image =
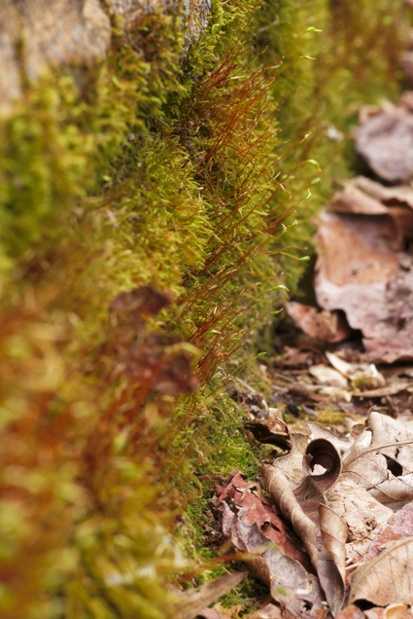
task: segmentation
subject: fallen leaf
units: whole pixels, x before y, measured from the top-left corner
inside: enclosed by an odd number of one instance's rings
[[[207,608],[198,613],[197,618],[204,619],[228,619],[228,615],[224,615],[216,610]]]
[[[336,354],[326,350],[325,354],[329,362],[332,366],[334,368],[344,376],[347,378],[351,379],[353,375],[357,372],[357,366],[346,361]]]
[[[389,187],[363,176],[359,176],[349,182],[365,194],[379,201],[384,205],[388,206],[392,206],[396,204],[404,204],[413,209],[413,187],[410,185],[394,185]],[[387,212],[391,212],[390,208]]]
[[[303,543],[317,575],[312,574],[302,557],[298,562],[284,543],[288,536],[282,519],[269,526],[274,513],[268,504],[263,505],[257,484],[249,484],[238,474],[233,474],[227,492],[223,488],[223,529],[238,549],[248,554],[248,562],[269,586],[273,599],[295,617],[315,617],[322,609],[323,591],[333,617],[339,613],[349,587],[348,603],[365,601],[384,608],[371,609],[361,616],[372,619],[396,616],[400,610],[404,619],[408,619],[406,607],[394,606],[393,614],[390,605],[413,602],[413,486],[413,415],[406,413],[395,419],[372,410],[369,414],[365,427],[344,440],[317,423],[309,422],[307,433],[290,433],[291,451],[270,463],[263,463],[261,470],[261,479],[270,499]],[[344,608],[338,617],[359,617],[354,606]],[[275,548],[269,545],[269,538],[276,544]]]
[[[174,594],[180,599],[176,606],[176,611],[180,619],[193,619],[203,612],[206,607],[216,601],[222,596],[238,585],[246,576],[248,572],[242,572],[238,573],[232,573],[211,581],[199,587],[185,591],[175,591]]]
[[[260,488],[257,482],[247,482],[241,473],[234,471],[225,481],[226,487],[218,486],[216,490],[217,495],[216,506],[222,506],[223,510],[222,523],[222,529],[225,536],[229,537],[236,548],[241,551],[248,551],[255,547],[257,535],[255,531],[249,531],[253,525],[257,527],[266,544],[270,542],[276,545],[286,554],[305,565],[307,561],[305,554],[298,549],[290,540],[283,521],[268,502],[259,496]],[[251,532],[252,540],[249,539]]]
[[[285,423],[280,418],[268,417],[270,418],[256,419],[247,422],[246,426],[252,433],[256,439],[262,443],[272,444],[284,449],[289,449],[291,446],[288,429]]]
[[[319,465],[326,471],[319,475],[306,475],[294,490],[289,480],[278,466],[276,460],[273,466],[264,464],[260,470],[264,485],[273,501],[278,505],[282,513],[292,524],[294,530],[300,537],[306,549],[317,572],[320,583],[333,614],[339,612],[344,600],[344,563],[337,567],[335,560],[341,560],[344,554],[337,550],[338,546],[344,544],[347,536],[344,525],[336,528],[336,534],[343,537],[338,541],[334,541],[325,536],[329,544],[329,548],[324,545],[320,524],[320,507],[324,502],[323,491],[327,490],[336,480],[340,472],[340,458],[334,447],[322,438],[310,442],[306,450],[306,457],[303,461],[304,468],[314,469]],[[339,517],[324,511],[324,522],[327,526],[328,517],[336,523]],[[335,550],[331,555],[329,550]]]
[[[389,606],[384,610],[383,615],[383,619],[412,619],[413,615],[406,605],[401,603],[393,604]]]
[[[338,515],[331,507],[321,504],[319,508],[321,537],[323,543],[339,572],[343,584],[346,582],[346,544],[348,537],[348,528],[345,520]]]
[[[375,196],[370,195],[357,185],[356,179],[345,184],[344,189],[335,194],[327,209],[336,213],[340,213],[366,215],[388,215],[388,208]]]
[[[398,394],[413,387],[413,382],[409,381],[398,381],[394,382],[387,386],[374,389],[368,389],[358,392],[354,392],[354,397],[376,398],[380,398]]]
[[[351,603],[360,600],[366,600],[374,604],[381,606],[402,602],[406,604],[413,604],[413,572],[411,568],[413,564],[413,536],[389,544],[386,550],[377,557],[367,562],[355,570],[352,578],[349,599]]]
[[[285,308],[290,317],[294,320],[295,324],[306,334],[316,339],[329,342],[339,342],[349,337],[352,331],[347,322],[344,315],[339,312],[329,312],[324,310],[320,311],[313,307],[292,301],[285,304]]]
[[[408,537],[413,537],[413,503],[409,503],[392,515],[390,517],[384,526],[379,529],[368,549],[364,557],[364,561],[371,559],[379,555],[389,542]]]
[[[147,318],[156,315],[165,307],[171,305],[172,299],[169,293],[155,289],[150,286],[142,286],[119,294],[112,302],[110,308],[112,319],[117,325],[126,323],[135,328],[140,328]]]
[[[342,609],[340,613],[336,616],[336,619],[365,619],[365,615],[364,614],[357,606],[353,605],[349,605]]]
[[[413,151],[411,147],[413,140],[413,118],[406,109],[396,108],[388,112],[379,113],[368,120],[357,129],[356,148],[359,153],[366,161],[372,170],[381,178],[392,183],[407,182],[413,178]]]
[[[321,364],[319,365],[315,365],[309,368],[308,372],[312,376],[321,384],[325,384],[344,389],[348,388],[348,382],[344,376],[339,372],[333,368]]]
[[[401,421],[391,419],[391,418],[373,411],[369,414],[367,430],[355,440],[352,446],[343,458],[343,468],[342,477],[347,480],[354,480],[360,487],[368,488],[371,496],[386,505],[393,506],[413,500],[413,474],[412,470],[413,454],[413,415]]]
[[[413,329],[413,270],[403,260],[411,260],[403,250],[403,240],[393,219],[387,215],[369,216],[329,213],[321,213],[320,226],[315,238],[319,256],[316,263],[315,291],[319,305],[327,311],[343,310],[350,326],[362,332],[366,356],[372,361],[393,362],[398,359],[413,359]]]
[[[366,215],[388,215],[394,220],[400,237],[408,239],[413,239],[413,188],[408,185],[399,185],[392,187],[387,187],[363,176],[359,176],[347,182],[342,190],[335,195],[328,206],[328,211],[339,213]],[[370,217],[373,226],[375,217]]]
[[[327,495],[327,504],[346,524],[348,533],[346,541],[346,560],[348,568],[362,561],[380,527],[386,524],[393,513],[391,509],[380,504],[376,499],[372,497],[366,489],[353,482],[340,479]]]
[[[262,502],[253,491],[257,484],[248,484],[238,472],[231,475],[227,488],[217,488],[217,505],[223,506],[223,520],[222,525],[223,533],[230,538],[236,549],[244,553],[244,558],[252,567],[261,579],[268,584],[273,598],[295,616],[311,619],[316,619],[323,608],[323,596],[316,577],[303,566],[309,563],[304,554],[290,542],[283,522],[271,509],[269,505]]]
[[[248,619],[283,619],[283,617],[281,609],[273,604],[269,603],[252,614],[248,616]]]
[[[384,387],[386,383],[384,376],[379,373],[375,365],[362,363],[352,364],[347,362],[335,354],[328,351],[324,353],[333,367],[344,376],[350,380],[353,388],[364,391],[370,389]]]

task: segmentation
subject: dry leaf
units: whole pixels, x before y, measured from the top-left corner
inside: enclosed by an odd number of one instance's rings
[[[356,185],[356,181],[354,180],[347,182],[343,190],[335,194],[328,207],[328,210],[338,213],[351,213],[363,215],[373,215],[388,214],[388,208],[381,203],[377,198],[368,194]]]
[[[387,607],[384,611],[383,615],[383,619],[412,619],[413,615],[405,604],[397,603],[399,604],[393,604]]]
[[[360,562],[365,555],[380,527],[386,524],[393,513],[391,509],[382,505],[370,495],[366,489],[358,486],[354,482],[339,480],[335,486],[328,492],[327,499],[328,506],[346,523],[348,533],[346,547],[346,560],[349,567]]]
[[[223,507],[222,529],[224,534],[230,538],[236,549],[249,555],[244,555],[244,560],[248,562],[259,576],[270,588],[272,597],[294,615],[310,619],[316,618],[323,607],[322,603],[323,597],[316,577],[308,572],[304,566],[309,564],[307,556],[292,544],[286,531],[283,521],[273,512],[268,504],[262,502],[256,493],[257,484],[247,483],[240,473],[233,473],[226,488],[220,487],[217,490],[218,499],[216,504]]]
[[[110,339],[105,346],[106,357],[114,367],[112,371],[112,378],[125,374],[142,387],[140,393],[147,393],[151,390],[171,394],[187,393],[196,390],[198,383],[192,371],[192,361],[200,352],[189,343],[185,342],[178,336],[167,333],[155,333],[147,331],[147,321],[171,303],[170,295],[149,286],[144,286],[119,294],[110,304],[110,315],[113,326]]]
[[[391,515],[386,524],[379,529],[368,549],[364,557],[364,561],[371,559],[379,555],[387,545],[389,542],[408,537],[413,537],[413,503],[409,503],[395,513]]]
[[[321,504],[319,509],[320,511],[320,530],[323,543],[329,554],[332,558],[339,572],[343,583],[346,581],[346,544],[348,536],[348,528],[345,521],[333,510],[326,505]]]
[[[349,605],[342,609],[340,613],[336,616],[336,619],[365,619],[365,615],[364,614],[357,606],[353,605]]]
[[[353,480],[360,486],[369,489],[370,495],[382,503],[390,506],[413,500],[413,473],[412,469],[413,457],[413,415],[402,421],[393,419],[373,411],[369,414],[367,430],[357,438],[352,446],[343,459],[343,478],[347,480]]]
[[[216,610],[207,608],[203,610],[197,615],[197,619],[228,619],[228,615],[224,615]]]
[[[410,381],[399,381],[391,383],[387,386],[374,389],[369,389],[352,394],[356,397],[367,398],[380,398],[398,394],[404,391],[408,390],[413,387],[413,383]]]
[[[266,562],[270,583],[270,591],[273,599],[280,603],[285,609],[295,617],[299,617],[305,619],[321,619],[326,616],[326,611],[322,592],[317,577],[313,574],[306,572],[302,566],[285,555],[278,553],[273,550],[269,550],[263,555],[262,560]]]
[[[319,365],[315,365],[309,368],[308,372],[312,376],[320,383],[329,385],[343,389],[348,388],[348,382],[346,378],[339,372],[333,368],[321,364]]]
[[[351,583],[349,601],[366,600],[380,606],[386,606],[390,604],[401,602],[408,604],[413,604],[413,572],[411,568],[413,564],[413,536],[389,544],[386,550],[374,559],[365,563],[354,572]]]
[[[230,538],[235,547],[241,551],[248,551],[256,548],[256,542],[257,536],[255,531],[250,531],[251,527],[256,526],[267,544],[270,542],[278,547],[286,554],[305,565],[308,561],[304,553],[299,550],[289,539],[284,523],[271,505],[260,496],[260,488],[257,482],[246,482],[241,472],[234,472],[224,480],[225,486],[216,486],[217,499],[215,505],[223,508],[222,523],[222,530],[224,535]]]
[[[306,475],[295,490],[288,479],[277,465],[277,459],[273,467],[263,464],[261,471],[264,485],[273,501],[278,505],[282,513],[292,524],[294,530],[301,538],[315,568],[328,603],[333,614],[337,613],[340,609],[344,600],[344,580],[341,574],[344,574],[344,566],[341,562],[339,569],[335,563],[335,559],[341,560],[343,554],[338,551],[338,546],[345,543],[346,534],[337,542],[325,535],[329,548],[323,545],[322,527],[320,527],[320,507],[324,502],[323,492],[327,490],[336,480],[340,472],[340,459],[338,453],[332,445],[323,439],[318,439],[309,443],[306,450],[303,465],[305,469],[309,467],[314,470],[318,466],[326,470],[321,475]],[[325,525],[333,520],[332,514],[324,511]],[[345,524],[336,531],[339,536],[345,528]],[[334,549],[333,555],[328,551]]]
[[[413,209],[413,188],[409,185],[396,185],[389,187],[363,176],[357,176],[351,183],[370,196],[381,202],[383,205],[390,206],[397,204],[405,204]]]
[[[238,585],[246,576],[247,572],[240,572],[227,575],[214,580],[194,589],[184,591],[174,592],[180,599],[176,607],[176,612],[180,619],[193,619],[199,615],[209,605],[215,602],[222,596]]]
[[[157,290],[149,286],[142,286],[120,294],[112,301],[110,308],[112,319],[117,325],[126,323],[134,328],[140,328],[147,318],[156,315],[165,307],[170,305],[172,300],[169,294],[163,291]]]
[[[383,179],[392,183],[407,182],[413,178],[413,151],[411,147],[413,140],[413,119],[409,112],[401,108],[397,108],[391,111],[378,114],[372,117],[357,130],[356,146],[357,150],[363,157],[374,172]]]
[[[339,342],[349,337],[352,331],[347,322],[344,315],[339,312],[320,311],[313,307],[292,301],[285,304],[285,308],[290,317],[294,320],[295,324],[307,335],[316,339],[329,342]]]
[[[361,331],[367,355],[370,360],[392,362],[398,359],[408,359],[413,357],[413,326],[413,273],[411,257],[403,250],[403,237],[394,220],[388,215],[369,216],[328,213],[321,213],[320,226],[315,238],[319,255],[316,266],[315,291],[319,305],[327,311],[343,310],[350,326]]]
[[[279,418],[275,416],[268,416],[268,418],[260,419],[255,419],[247,423],[246,426],[252,433],[256,439],[262,443],[272,444],[284,449],[289,449],[291,445],[288,428],[286,424]]]
[[[248,619],[283,619],[283,617],[281,609],[273,604],[267,604],[255,612],[251,615],[248,616]]]

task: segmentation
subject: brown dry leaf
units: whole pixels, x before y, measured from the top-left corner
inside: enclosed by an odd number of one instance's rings
[[[350,481],[339,480],[335,486],[330,490],[327,496],[327,505],[346,523],[348,534],[346,541],[346,561],[348,568],[362,561],[380,527],[386,524],[393,513],[391,509],[382,505],[370,495],[367,490]]]
[[[318,617],[323,608],[323,597],[316,577],[305,569],[304,565],[308,564],[308,557],[291,543],[282,520],[276,515],[269,505],[261,501],[257,494],[257,484],[247,483],[240,473],[235,472],[229,477],[227,488],[217,487],[218,500],[216,504],[222,506],[223,512],[222,530],[224,534],[230,538],[236,549],[249,555],[244,557],[263,581],[268,584],[273,598],[294,615],[310,619]]]
[[[321,467],[326,471],[318,475],[306,475],[295,490],[275,460],[274,466],[263,464],[261,471],[264,485],[273,501],[278,505],[282,513],[292,524],[294,530],[301,538],[314,566],[332,613],[336,614],[340,609],[344,600],[344,553],[342,549],[346,541],[347,533],[344,522],[337,526],[339,517],[325,509],[320,517],[320,507],[325,502],[323,494],[332,486],[340,473],[340,458],[334,446],[324,439],[316,439],[308,444],[302,464],[306,470]],[[334,532],[327,533],[328,526],[334,522]],[[336,565],[335,560],[340,561],[340,567]],[[328,545],[323,544],[324,539]],[[323,524],[319,521],[323,518]]]
[[[321,537],[323,543],[339,572],[343,583],[346,581],[346,543],[348,536],[348,528],[346,522],[333,510],[327,505],[321,504],[319,508]]]
[[[177,603],[176,612],[180,619],[193,619],[199,615],[209,605],[215,602],[222,596],[238,585],[246,576],[248,572],[242,572],[229,574],[209,582],[197,588],[186,591],[173,592],[181,600]]]
[[[379,201],[384,205],[389,206],[394,206],[395,204],[406,205],[413,209],[413,187],[410,185],[396,185],[389,187],[363,176],[359,176],[349,182],[353,185],[367,195]]]
[[[333,342],[339,342],[347,338],[351,335],[351,330],[343,314],[338,312],[334,312],[322,311],[310,306],[291,301],[285,304],[285,308],[289,316],[293,319],[295,323],[306,335],[322,341]]]
[[[336,616],[336,619],[365,619],[365,615],[364,614],[357,606],[353,605],[349,605],[342,609],[340,613]]]
[[[412,619],[413,616],[406,605],[402,604],[393,604],[384,609],[383,608],[375,607],[367,610],[363,613],[357,606],[353,605],[346,606],[335,619]]]
[[[386,606],[390,604],[402,602],[408,604],[413,604],[413,572],[411,568],[413,564],[413,536],[389,544],[386,550],[377,557],[365,563],[355,571],[352,578],[349,599],[351,603],[360,600],[366,600],[380,606]]]
[[[377,607],[371,608],[363,613],[357,606],[353,605],[346,606],[335,619],[412,619],[413,617],[405,604],[393,604],[384,609]]]
[[[169,293],[155,289],[150,286],[142,286],[120,294],[112,301],[110,308],[112,320],[117,325],[127,325],[133,328],[140,328],[147,318],[156,315],[165,307],[169,306],[172,301]]]
[[[393,604],[389,606],[384,610],[383,615],[383,619],[412,619],[413,615],[412,613],[405,604],[397,603],[399,604]],[[368,619],[370,619],[367,611],[367,615]]]
[[[315,291],[319,305],[327,311],[340,310],[344,312],[351,327],[362,331],[366,355],[371,361],[393,362],[398,359],[413,359],[413,307],[413,274],[411,257],[403,251],[403,239],[394,220],[388,215],[367,216],[332,213],[321,213],[320,226],[315,238],[319,255],[316,266]]]
[[[379,529],[364,557],[365,561],[376,557],[386,548],[389,542],[394,541],[408,537],[413,537],[413,503],[411,502],[392,515],[390,517],[385,525]]]
[[[318,383],[325,384],[343,389],[348,389],[348,382],[346,378],[339,372],[333,368],[320,364],[318,365],[315,365],[309,368],[308,373],[316,379]]]
[[[288,556],[270,549],[260,559],[269,578],[271,596],[294,617],[299,617],[305,619],[323,619],[327,614],[323,594],[316,576],[306,571],[301,564],[295,562]]]
[[[401,381],[393,382],[387,386],[382,387],[375,389],[366,389],[362,391],[352,393],[355,397],[368,398],[380,398],[395,395],[404,391],[409,390],[413,387],[413,381]]]
[[[348,450],[351,444],[348,439],[343,439],[339,437],[332,431],[316,422],[307,422],[307,427],[309,431],[309,437],[311,440],[320,439],[324,439],[333,445],[338,453],[340,457]],[[364,422],[363,424],[363,430],[364,428]]]
[[[352,480],[359,486],[368,489],[371,496],[383,504],[395,507],[402,503],[413,500],[413,414],[402,420],[396,420],[376,412],[372,411],[368,418],[366,431],[358,437],[343,458],[343,467],[342,478],[347,481]]]
[[[252,614],[248,616],[248,619],[283,619],[283,614],[280,608],[270,603],[261,608]]]
[[[325,354],[331,365],[345,377],[351,381],[353,387],[357,390],[359,389],[363,391],[384,387],[386,383],[384,376],[380,374],[374,364],[359,363],[355,364],[347,362],[337,355],[326,350]]]
[[[235,547],[241,551],[249,551],[256,541],[256,532],[251,531],[252,541],[250,541],[250,529],[255,525],[262,535],[266,543],[271,542],[295,560],[305,564],[307,560],[305,554],[295,547],[288,537],[285,525],[271,505],[260,497],[261,491],[258,483],[246,481],[240,472],[234,471],[229,477],[224,480],[226,486],[217,486],[216,491],[217,495],[216,506],[223,508],[222,523],[222,530],[224,535],[230,538]]]
[[[246,426],[257,440],[262,443],[272,444],[284,449],[289,449],[291,445],[290,437],[287,425],[282,420],[276,416],[268,416],[267,418],[261,419],[254,419],[246,423]]]
[[[119,294],[110,304],[110,317],[113,324],[111,331],[111,340],[106,344],[105,351],[109,362],[115,365],[111,376],[126,375],[142,386],[142,391],[156,390],[162,393],[175,394],[192,392],[199,386],[192,370],[192,360],[200,353],[197,349],[177,336],[166,333],[147,333],[147,321],[158,314],[164,308],[170,305],[172,300],[169,294],[147,285]]]
[[[322,358],[321,352],[313,349],[309,350],[304,350],[285,346],[283,349],[283,355],[281,359],[279,359],[279,366],[283,368],[302,367],[308,367]]]
[[[413,238],[413,188],[408,185],[400,185],[392,187],[387,187],[363,176],[359,176],[347,182],[342,190],[335,195],[329,205],[327,210],[339,213],[366,215],[388,215],[393,219],[400,235],[409,239]],[[371,221],[374,223],[374,216]]]
[[[335,194],[328,207],[328,210],[338,213],[350,213],[362,215],[377,215],[388,214],[388,208],[381,203],[375,196],[370,195],[357,185],[356,179],[347,182],[342,190]]]
[[[413,150],[411,146],[413,142],[413,117],[408,111],[402,108],[395,108],[390,111],[380,113],[372,117],[357,129],[356,147],[358,152],[366,161],[370,167],[380,178],[393,183],[410,181],[413,177]]]
[[[277,515],[265,504],[258,505],[257,486],[246,482],[239,474],[234,474],[227,495],[223,490],[223,530],[240,550],[250,553],[249,561],[261,578],[269,585],[273,598],[293,616],[314,617],[322,610],[322,591],[326,598],[333,616],[340,612],[351,575],[350,603],[364,600],[389,609],[373,609],[364,615],[359,615],[353,606],[345,608],[339,617],[392,617],[390,604],[413,602],[413,475],[413,414],[404,414],[397,419],[372,411],[363,430],[347,440],[340,439],[327,429],[315,423],[308,424],[308,434],[291,433],[291,452],[275,460],[273,464],[263,464],[261,473],[263,484],[273,502],[301,539],[315,569],[317,578],[304,568],[305,562],[302,558],[297,562],[285,543],[283,521],[275,521],[270,528],[265,526]],[[282,552],[269,546],[268,539],[283,547]],[[393,582],[400,582],[396,591]]]
[[[228,615],[224,615],[216,610],[207,608],[198,613],[197,618],[206,619],[228,619]]]
[[[329,362],[332,366],[334,368],[344,376],[347,378],[351,379],[353,375],[357,372],[358,368],[355,364],[350,363],[346,361],[336,354],[333,353],[326,350],[325,354]]]
[[[410,525],[405,514],[394,521],[393,511],[386,504],[396,509],[409,497],[413,498],[413,489],[411,467],[413,460],[413,414],[396,420],[373,411],[369,416],[366,429],[352,442],[336,439],[330,443],[331,433],[315,424],[310,424],[311,434],[323,437],[309,442],[304,452],[305,435],[300,435],[299,441],[292,435],[293,453],[279,459],[281,466],[275,461],[274,466],[264,465],[262,470],[263,482],[270,495],[301,538],[314,565],[333,614],[339,610],[343,597],[346,569],[365,560],[376,539],[381,549],[383,539],[395,539],[394,526],[399,532],[399,537],[411,533]],[[316,473],[316,466],[322,466],[325,472],[318,475],[306,475],[309,464]],[[386,573],[372,572],[375,579],[383,578],[383,591],[386,586]],[[288,479],[287,463],[295,463],[295,474]],[[304,466],[301,473],[302,482],[298,484],[298,464],[301,456]],[[367,597],[369,601],[378,604],[383,603],[374,597]],[[386,598],[385,605],[399,600]],[[340,473],[340,455],[343,469]],[[394,560],[390,554],[389,563]]]

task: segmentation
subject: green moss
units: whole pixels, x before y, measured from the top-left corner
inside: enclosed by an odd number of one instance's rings
[[[356,7],[341,1],[330,3],[325,0],[294,2],[287,0],[267,0],[258,14],[259,26],[256,33],[256,44],[272,62],[282,60],[285,68],[274,88],[274,95],[280,106],[277,116],[282,136],[291,145],[283,161],[280,179],[286,186],[286,192],[277,195],[281,199],[295,205],[295,211],[288,230],[282,241],[283,247],[292,247],[285,253],[300,257],[313,253],[311,239],[314,215],[330,198],[338,183],[349,176],[354,160],[351,129],[356,123],[357,112],[362,105],[378,102],[381,97],[396,97],[400,87],[398,57],[404,38],[404,20],[403,2],[398,2],[397,7],[384,0],[374,5],[368,0]],[[300,295],[299,283],[307,264],[279,257],[279,265],[285,269],[285,282],[292,294]],[[304,162],[309,160],[318,163],[318,169]]]

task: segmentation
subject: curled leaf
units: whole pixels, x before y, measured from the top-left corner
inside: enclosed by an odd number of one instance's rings
[[[307,447],[305,454],[305,464],[313,471],[312,480],[321,492],[325,492],[331,488],[337,479],[341,472],[341,459],[336,449],[332,443],[323,438],[318,438],[310,442]],[[318,475],[314,472],[321,467],[325,471]]]

